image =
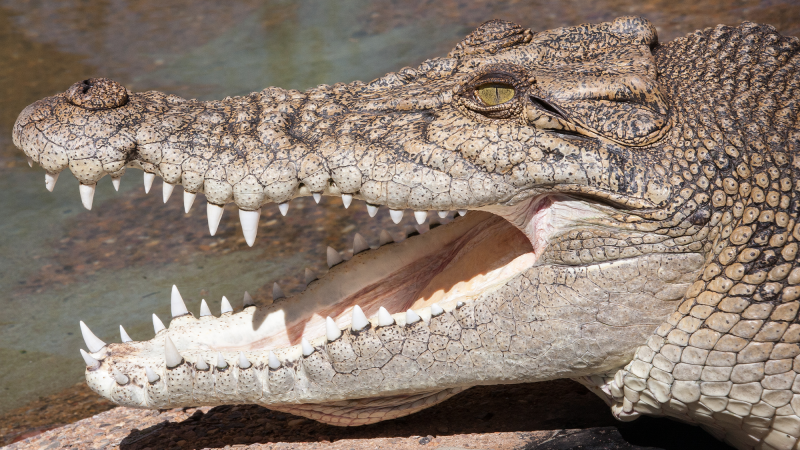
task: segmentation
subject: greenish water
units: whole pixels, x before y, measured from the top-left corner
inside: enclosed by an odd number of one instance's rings
[[[81,208],[76,179],[64,172],[53,194],[44,190],[42,169],[28,167],[10,142],[10,129],[21,108],[41,97],[63,91],[74,82],[90,76],[109,76],[136,91],[158,89],[186,97],[206,99],[249,93],[271,85],[303,89],[322,83],[371,79],[434,56],[442,56],[476,25],[493,18],[511,19],[535,30],[611,19],[619,15],[644,14],[656,24],[664,40],[707,26],[750,20],[773,23],[785,34],[798,34],[800,9],[794,2],[724,1],[595,1],[488,2],[248,1],[224,2],[203,1],[161,2],[140,0],[83,2],[77,0],[25,2],[0,1],[0,217],[0,355],[0,413],[79,382],[85,369],[77,351],[83,345],[77,323],[84,319],[103,340],[118,341],[118,324],[123,323],[134,340],[152,337],[151,312],[168,320],[168,292],[173,283],[196,299],[202,293],[216,312],[223,294],[236,304],[245,290],[254,291],[273,280],[298,277],[306,265],[318,266],[323,257],[313,251],[271,258],[269,236],[259,235],[259,249],[210,256],[199,251],[180,265],[154,245],[151,261],[112,269],[93,262],[96,255],[73,248],[72,263],[52,248],[84,224],[98,219],[97,211],[115,207],[120,198],[143,198],[139,174],[124,177],[122,193],[114,193],[106,179],[99,186],[91,212]],[[364,225],[364,212],[336,221],[336,226],[350,234]],[[30,287],[37,274],[52,272],[69,275],[34,287]],[[127,211],[131,228],[155,226]],[[185,220],[169,233],[187,232],[196,222]],[[148,242],[134,242],[116,249],[123,253]],[[194,252],[201,245],[195,241],[185,244]],[[325,242],[307,244],[315,249]]]

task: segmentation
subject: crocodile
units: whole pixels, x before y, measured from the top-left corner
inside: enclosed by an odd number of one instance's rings
[[[13,128],[13,143],[46,170],[46,187],[52,191],[60,172],[68,168],[80,182],[82,204],[90,210],[97,181],[108,174],[116,186],[127,169],[142,169],[146,191],[157,175],[164,179],[164,200],[181,184],[187,213],[199,192],[205,194],[210,234],[215,233],[226,204],[235,203],[246,243],[254,244],[261,208],[274,202],[284,215],[295,197],[340,197],[346,208],[355,199],[364,201],[371,217],[384,207],[397,224],[408,210],[425,229],[404,240],[383,232],[376,247],[357,234],[351,256],[328,248],[329,271],[320,278],[309,272],[305,290],[287,299],[276,283],[272,302],[256,305],[247,293],[238,313],[225,298],[218,317],[202,302],[198,318],[189,312],[177,288],[173,286],[169,328],[154,314],[155,338],[134,342],[121,327],[122,342],[106,344],[82,322],[86,382],[95,392],[123,406],[147,408],[253,403],[335,425],[356,426],[403,416],[441,402],[470,387],[572,378],[602,397],[618,420],[628,421],[647,414],[693,423],[740,449],[796,449],[800,432],[800,269],[798,265],[800,168],[800,42],[765,25],[716,26],[661,44],[654,26],[642,17],[622,17],[610,22],[536,31],[503,20],[486,21],[447,54],[364,83],[321,85],[303,92],[275,88],[219,101],[197,101],[157,92],[134,93],[108,78],[87,79],[23,109]]]

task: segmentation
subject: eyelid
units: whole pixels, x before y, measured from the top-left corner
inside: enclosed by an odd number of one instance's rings
[[[505,64],[497,64],[489,67],[485,67],[470,80],[461,86],[456,93],[460,102],[466,110],[476,115],[476,118],[484,118],[491,121],[509,119],[519,116],[522,112],[524,101],[524,97],[530,86],[528,82],[530,77],[523,68]],[[480,92],[479,90],[490,85],[496,85],[499,90]]]

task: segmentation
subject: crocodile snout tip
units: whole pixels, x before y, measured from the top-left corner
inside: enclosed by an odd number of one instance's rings
[[[125,105],[129,101],[128,93],[125,87],[118,83],[108,78],[91,78],[73,84],[66,92],[67,99],[72,104],[88,110],[106,110],[120,107]]]

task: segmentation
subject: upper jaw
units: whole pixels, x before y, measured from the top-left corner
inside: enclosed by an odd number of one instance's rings
[[[653,209],[670,195],[658,174],[641,172],[630,184],[631,172],[640,172],[640,154],[603,140],[579,141],[530,126],[513,123],[488,124],[470,119],[453,101],[453,89],[459,78],[443,82],[442,92],[417,96],[433,99],[406,111],[393,103],[385,105],[370,96],[402,93],[404,85],[381,91],[362,84],[323,87],[304,93],[272,88],[243,97],[210,102],[198,102],[156,92],[132,93],[110,80],[77,83],[65,93],[36,102],[21,113],[14,126],[13,140],[33,162],[38,162],[49,173],[49,189],[60,172],[68,167],[83,185],[84,205],[90,208],[94,186],[106,174],[117,180],[130,167],[143,169],[147,187],[155,175],[163,178],[170,193],[175,185],[181,184],[188,199],[202,191],[211,205],[234,203],[243,211],[256,211],[269,202],[284,204],[299,196],[330,195],[361,199],[372,205],[384,205],[394,210],[437,211],[473,209],[494,204],[514,204],[534,196],[540,188],[602,197],[632,209]],[[618,164],[605,164],[610,153],[617,155]],[[467,148],[473,141],[485,149],[473,152]]]

